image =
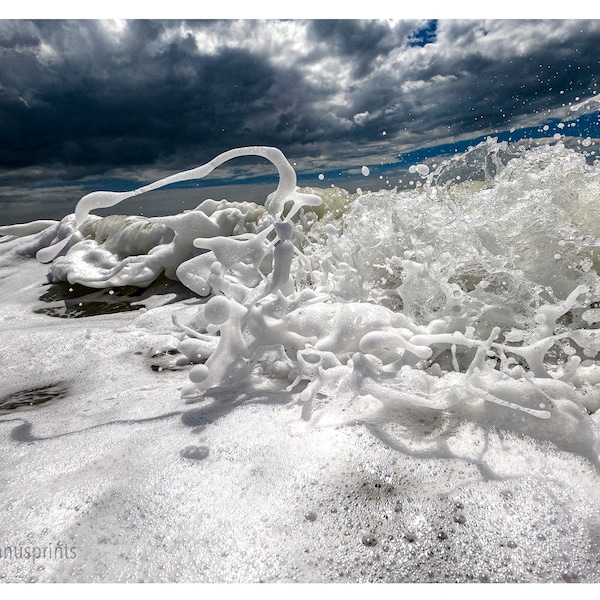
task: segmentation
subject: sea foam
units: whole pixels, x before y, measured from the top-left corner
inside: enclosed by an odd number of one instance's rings
[[[5,235],[24,235],[23,249],[49,265],[49,278],[101,288],[129,285],[148,286],[162,273],[183,283],[200,297],[194,314],[174,315],[170,336],[180,354],[172,359],[189,366],[189,381],[181,393],[188,403],[204,402],[215,389],[280,390],[299,404],[299,419],[310,426],[333,426],[367,421],[386,443],[414,455],[468,458],[485,467],[485,451],[475,455],[461,443],[465,430],[475,425],[484,437],[492,429],[526,435],[580,455],[600,467],[597,411],[600,406],[599,330],[598,228],[595,219],[600,201],[600,169],[560,142],[519,149],[491,139],[433,168],[421,163],[412,169],[422,185],[412,190],[391,190],[353,195],[338,188],[299,190],[293,169],[279,150],[263,146],[228,151],[207,164],[129,192],[96,192],[84,197],[64,221],[0,229]],[[203,177],[228,159],[252,154],[272,161],[279,173],[279,186],[263,205],[207,200],[191,211],[169,217],[95,217],[90,212],[171,183]]]

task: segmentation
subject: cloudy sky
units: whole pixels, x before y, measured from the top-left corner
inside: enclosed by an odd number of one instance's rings
[[[449,144],[524,128],[530,133],[550,119],[567,119],[573,107],[584,105],[580,112],[599,110],[594,95],[600,91],[600,20],[388,20],[283,20],[233,20],[54,20],[0,19],[0,201],[16,203],[67,200],[74,203],[82,193],[96,188],[130,189],[157,178],[204,163],[226,149],[248,145],[278,146],[302,174],[346,172],[366,164],[395,163],[412,150]],[[236,178],[270,170],[266,164],[243,160],[230,165],[218,175]],[[594,116],[570,134],[598,136],[598,122]]]

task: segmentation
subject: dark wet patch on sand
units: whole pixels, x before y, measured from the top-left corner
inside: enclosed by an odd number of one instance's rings
[[[49,284],[39,300],[50,305],[41,307],[34,310],[35,314],[42,314],[59,318],[81,318],[141,310],[146,307],[142,302],[152,296],[158,296],[172,293],[176,294],[178,300],[185,298],[192,297],[192,293],[178,282],[170,280],[163,276],[159,278],[148,288],[140,288],[129,286],[99,289],[91,288],[78,284],[71,284],[67,282],[60,282]]]
[[[53,400],[59,400],[65,398],[68,394],[68,387],[66,383],[62,382],[22,390],[0,397],[0,413],[28,408],[46,403]]]

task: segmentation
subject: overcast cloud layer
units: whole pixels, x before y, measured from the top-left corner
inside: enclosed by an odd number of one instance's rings
[[[269,21],[34,21],[0,21],[0,175],[1,195],[16,194],[32,186],[117,178],[140,183],[206,162],[224,150],[245,145],[272,145],[281,148],[298,169],[315,171],[364,164],[370,160],[392,162],[404,151],[541,123],[545,116],[593,96],[598,91],[600,34],[600,21],[503,21],[369,21],[365,20]],[[232,175],[244,172],[244,161],[229,168]]]

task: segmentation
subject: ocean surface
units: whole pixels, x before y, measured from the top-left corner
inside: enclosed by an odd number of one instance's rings
[[[0,403],[0,431],[6,451],[0,496],[6,515],[0,537],[12,555],[0,561],[0,575],[6,581],[383,581],[510,582],[600,581],[600,410],[600,164],[595,140],[557,137],[512,143],[491,137],[453,156],[425,158],[379,190],[363,181],[301,183],[280,150],[264,147],[234,149],[201,166],[129,192],[95,192],[84,197],[65,218],[0,227],[0,281],[4,391]],[[272,161],[280,183],[251,190],[236,187],[214,189],[199,203],[196,189],[160,191],[165,185],[202,178],[228,160],[249,154]],[[22,548],[54,548],[38,560],[14,558]],[[56,543],[75,549],[73,558],[57,558]]]

